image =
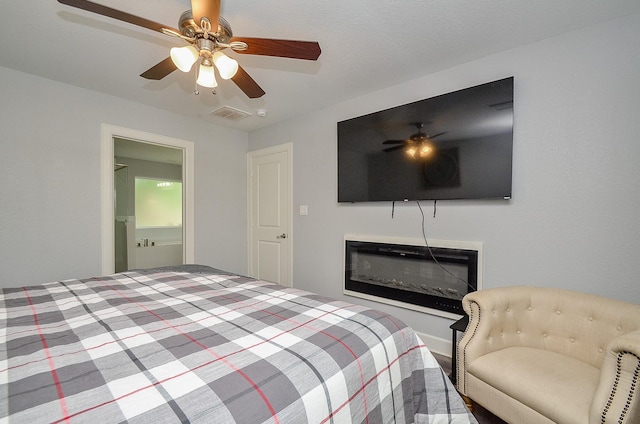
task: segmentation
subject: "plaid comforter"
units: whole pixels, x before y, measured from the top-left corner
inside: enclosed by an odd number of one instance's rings
[[[105,423],[112,422],[149,423],[178,422],[207,423],[336,423],[475,422],[436,361],[410,328],[391,316],[375,310],[244,277],[221,274],[160,271],[155,273],[131,272],[83,280],[72,280],[36,286],[3,290],[0,299],[0,421],[20,423],[57,422]]]

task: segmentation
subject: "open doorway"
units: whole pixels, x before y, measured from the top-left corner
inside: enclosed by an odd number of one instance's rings
[[[193,220],[193,143],[186,141],[103,124],[101,141],[102,155],[102,232],[103,239],[102,270],[105,275],[130,269],[194,262]],[[145,213],[142,205],[135,206],[136,198],[147,196],[147,202],[157,202]],[[142,220],[137,219],[136,208],[144,214]],[[166,205],[176,202],[176,195],[178,204],[174,207]],[[160,206],[158,202],[170,202]],[[136,191],[143,194],[136,197]],[[167,212],[156,215],[157,211]]]
[[[182,149],[115,137],[114,141],[114,177],[115,273],[134,269],[183,264],[183,185],[182,181],[183,155]]]

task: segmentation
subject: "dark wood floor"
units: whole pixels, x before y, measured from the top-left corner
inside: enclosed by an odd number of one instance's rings
[[[478,420],[479,424],[506,424],[505,422],[488,411],[478,404],[474,404],[473,413],[474,417]],[[434,353],[434,356],[448,376],[451,372],[452,364],[450,358],[445,356]]]

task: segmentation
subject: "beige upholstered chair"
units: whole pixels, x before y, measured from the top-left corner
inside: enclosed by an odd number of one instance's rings
[[[469,325],[458,345],[457,386],[461,393],[510,423],[635,423],[640,423],[640,306],[593,295],[550,288],[518,287],[505,287],[470,293],[463,299],[463,306],[470,318]]]

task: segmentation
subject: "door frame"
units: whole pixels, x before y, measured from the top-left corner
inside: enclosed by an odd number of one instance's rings
[[[183,153],[183,167],[182,171],[183,183],[183,263],[194,263],[194,142],[102,123],[101,128],[101,197],[102,275],[108,275],[115,272],[115,261],[114,252],[115,246],[114,233],[115,229],[114,216],[114,178],[113,174],[114,164],[114,138],[124,138],[143,143],[181,149]]]
[[[253,196],[252,178],[251,174],[252,170],[252,162],[255,158],[278,153],[287,153],[289,171],[287,176],[289,189],[288,198],[289,221],[287,224],[287,228],[286,232],[289,239],[289,254],[288,261],[289,265],[287,270],[289,279],[289,286],[294,287],[293,276],[293,144],[291,142],[248,152],[247,155],[247,203],[248,207],[247,234],[247,243],[248,258],[247,267],[250,274],[252,269],[253,245],[252,241],[253,235],[251,220],[253,209],[252,194]]]

